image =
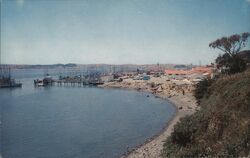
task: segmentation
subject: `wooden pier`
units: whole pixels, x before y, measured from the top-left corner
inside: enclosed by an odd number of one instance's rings
[[[97,81],[83,81],[79,80],[81,81],[75,80],[54,80],[54,83],[58,86],[79,86],[79,87],[81,86],[92,85],[94,86],[103,84],[105,82]]]
[[[96,75],[88,76],[79,76],[69,77],[71,76],[63,77],[59,76],[59,79],[52,79],[52,77],[48,75],[43,79],[40,79],[34,80],[34,85],[37,86],[51,86],[55,85],[60,86],[82,86],[89,85],[94,86],[104,84],[104,80],[102,80],[100,76]]]

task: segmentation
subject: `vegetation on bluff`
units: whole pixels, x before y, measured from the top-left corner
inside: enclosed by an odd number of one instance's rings
[[[220,156],[225,157],[229,157],[250,156],[250,69],[248,71],[230,76],[226,76],[214,81],[211,85],[207,84],[208,86],[200,102],[201,110],[190,116],[181,119],[180,123],[177,123],[172,134],[166,141],[164,145],[163,157],[216,157]]]
[[[194,92],[194,96],[196,99],[198,103],[199,105],[200,103],[200,102],[203,97],[207,92],[209,86],[211,86],[211,84],[212,84],[214,80],[210,79],[203,79],[203,80],[196,84],[195,87]]]

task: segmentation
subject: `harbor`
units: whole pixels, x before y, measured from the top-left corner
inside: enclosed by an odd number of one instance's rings
[[[5,104],[1,104],[2,114],[2,133],[4,136],[1,141],[2,147],[2,157],[13,157],[38,158],[41,154],[44,157],[57,157],[66,158],[75,157],[93,157],[114,158],[118,157],[127,151],[127,146],[130,149],[142,143],[148,138],[159,132],[165,126],[165,122],[169,120],[174,114],[174,107],[169,103],[164,100],[153,97],[151,94],[117,89],[105,89],[94,86],[82,86],[66,84],[61,86],[54,85],[54,86],[35,87],[33,84],[33,79],[21,79],[23,84],[22,88],[10,89],[0,89],[0,100]],[[151,128],[147,130],[133,130],[136,129],[146,129],[149,125]],[[147,123],[140,123],[144,119]],[[97,145],[93,144],[90,142],[97,142]],[[95,151],[93,152],[93,145],[95,145]],[[68,146],[73,146],[73,149]]]
[[[33,78],[33,83],[35,87],[50,86],[84,86],[88,85],[92,86],[96,86],[111,82],[123,82],[123,80],[130,79],[137,81],[141,80],[150,82],[152,78],[156,78],[160,79],[164,81],[168,81],[183,82],[187,84],[195,84],[203,79],[207,78],[211,79],[216,78],[219,70],[213,65],[201,66],[196,66],[182,65],[181,69],[179,65],[167,66],[167,67],[156,65],[152,66],[152,65],[145,66],[143,67],[139,65],[134,67],[134,69],[126,69],[126,66],[109,66],[117,71],[104,70],[96,68],[94,70],[93,68],[84,70],[84,68],[79,68],[79,65],[75,68],[67,69],[60,69],[60,67],[56,69],[32,69],[32,71],[30,69],[26,69],[27,73],[30,71],[36,75],[30,77]],[[2,88],[7,87],[11,88],[16,87],[22,87],[22,83],[17,79],[23,77],[18,74],[26,70],[24,69],[16,68],[10,65],[2,69],[0,76],[0,87]],[[118,68],[116,67],[120,67],[120,71]]]

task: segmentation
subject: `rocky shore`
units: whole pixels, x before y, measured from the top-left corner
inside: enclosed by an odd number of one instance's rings
[[[149,139],[144,143],[128,151],[128,152],[121,156],[121,158],[157,158],[161,157],[161,152],[163,148],[163,144],[165,140],[171,133],[175,124],[179,121],[180,118],[194,113],[198,108],[195,99],[192,94],[194,87],[192,84],[181,81],[167,81],[165,77],[159,78],[150,77],[152,79],[146,81],[142,80],[138,80],[126,79],[121,82],[109,82],[99,87],[108,88],[121,88],[141,91],[148,92],[153,94],[157,97],[164,99],[166,99],[176,106],[176,113],[174,117],[168,122],[162,132]]]

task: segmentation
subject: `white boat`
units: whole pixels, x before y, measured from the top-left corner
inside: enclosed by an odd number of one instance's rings
[[[40,80],[38,79],[34,81],[36,86],[44,86],[44,84],[43,80]]]
[[[52,85],[53,81],[52,77],[47,74],[44,79],[38,79],[34,80],[34,85],[37,86],[45,86]]]

